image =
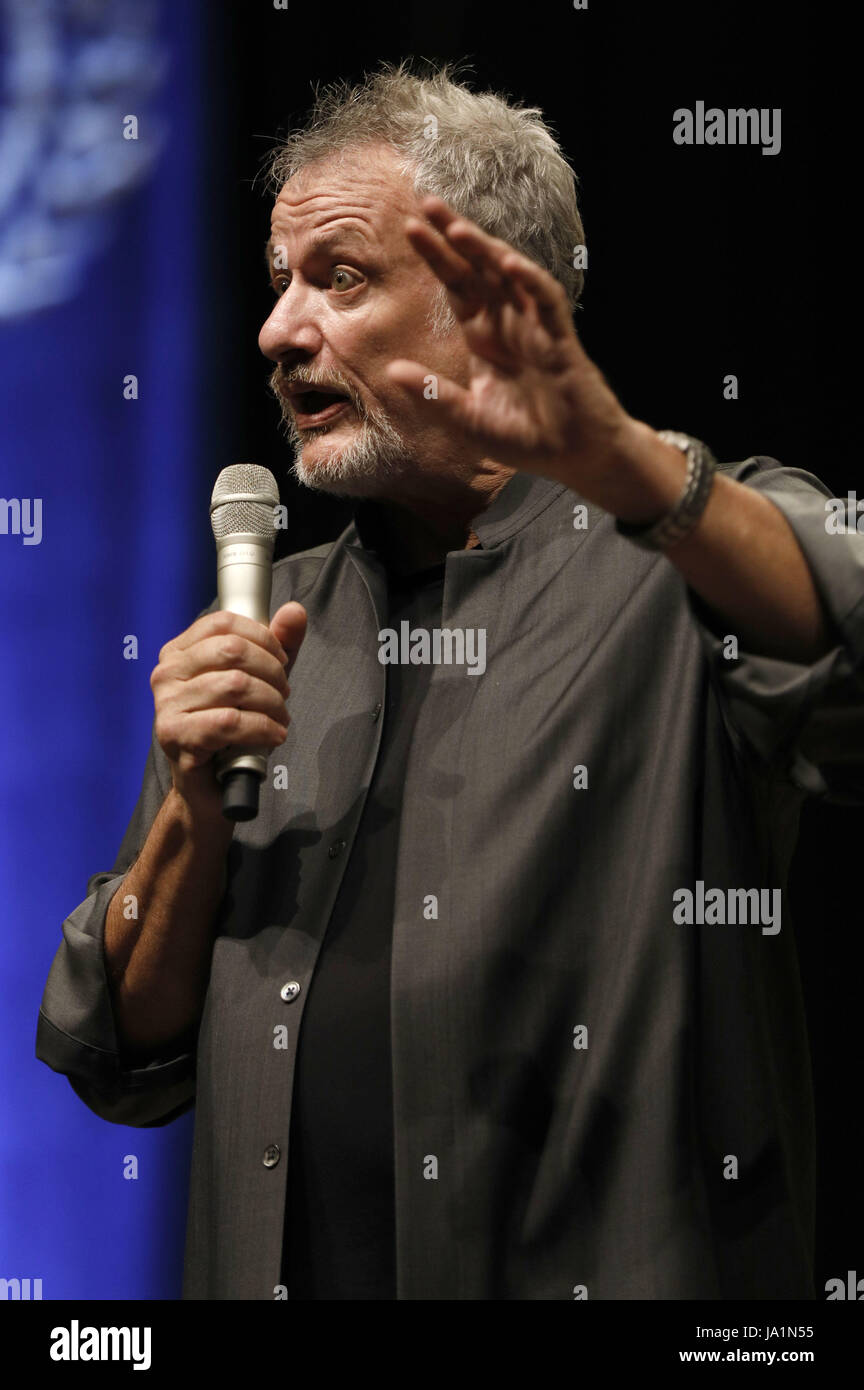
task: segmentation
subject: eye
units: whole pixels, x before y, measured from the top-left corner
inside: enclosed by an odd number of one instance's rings
[[[355,287],[348,282],[346,277],[352,276],[354,272],[347,270],[345,267],[337,266],[331,270],[331,284],[333,288],[341,290],[349,289]],[[336,283],[336,277],[342,277],[341,283]]]
[[[274,277],[271,282],[271,286],[275,295],[280,298],[287,289],[290,283],[290,276],[281,274]]]

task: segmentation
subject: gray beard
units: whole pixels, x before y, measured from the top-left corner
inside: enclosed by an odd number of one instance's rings
[[[409,446],[384,412],[367,408],[345,382],[351,404],[361,423],[350,444],[334,445],[329,454],[312,464],[306,465],[303,455],[306,444],[329,433],[329,425],[298,431],[288,400],[276,389],[279,371],[272,373],[269,384],[280,405],[283,432],[294,452],[291,474],[303,485],[312,489],[343,497],[369,497],[384,495],[394,480],[410,470]]]

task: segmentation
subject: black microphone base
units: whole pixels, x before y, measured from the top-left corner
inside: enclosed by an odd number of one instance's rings
[[[239,769],[226,774],[222,782],[222,812],[224,817],[233,821],[249,821],[258,815],[260,779],[255,773],[244,769]]]

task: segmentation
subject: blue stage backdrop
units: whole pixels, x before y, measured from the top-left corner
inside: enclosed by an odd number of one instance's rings
[[[0,572],[2,576],[2,930],[0,968],[3,991],[0,1148],[0,1279],[30,1281],[30,1295],[51,1299],[178,1298],[180,1290],[192,1114],[165,1128],[139,1129],[108,1124],[88,1111],[63,1078],[34,1058],[35,1031],[40,998],[66,915],[84,898],[88,875],[110,868],[138,792],[153,719],[149,678],[161,645],[185,626],[212,595],[214,566],[206,507],[214,460],[205,459],[207,345],[202,327],[215,271],[209,262],[204,150],[210,147],[202,0],[82,3],[78,0],[0,0],[0,495]]]

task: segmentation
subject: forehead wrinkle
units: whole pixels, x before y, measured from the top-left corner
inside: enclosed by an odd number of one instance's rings
[[[401,171],[389,169],[382,172],[373,170],[347,171],[340,164],[337,186],[321,187],[325,173],[310,166],[285,183],[274,204],[271,217],[271,236],[267,245],[268,267],[275,246],[290,238],[300,245],[304,256],[324,248],[335,239],[349,236],[367,247],[374,245],[381,250],[386,246],[395,215],[418,212],[414,187]],[[408,250],[401,245],[394,249],[396,259],[401,260]],[[284,222],[282,235],[275,229],[282,218]]]
[[[337,244],[352,241],[360,242],[364,248],[369,248],[372,239],[359,228],[351,225],[324,224],[318,223],[318,227],[324,225],[327,229],[319,235],[312,234],[304,249],[304,255],[313,255],[329,249]],[[277,245],[282,244],[271,235],[265,245],[265,264],[269,267]]]
[[[289,225],[293,224],[298,233],[302,230],[317,230],[338,220],[353,220],[361,224],[374,225],[373,209],[377,200],[373,197],[346,196],[329,192],[312,193],[296,202],[280,196],[274,204],[271,229],[279,219],[281,215],[285,217]]]
[[[338,187],[320,188],[321,172],[316,177],[312,172],[314,165],[285,183],[277,198],[273,210],[273,219],[277,218],[280,212],[299,214],[301,220],[309,219],[314,229],[333,221],[334,215],[354,219],[375,229],[376,215],[383,221],[395,211],[408,212],[415,210],[416,198],[413,187],[401,172],[397,174],[389,170],[382,174],[371,170],[353,174],[340,167]],[[312,188],[304,192],[305,184],[297,185],[305,173],[311,176]]]
[[[290,219],[286,232],[292,231],[298,236],[313,234],[325,229],[321,235],[313,238],[315,245],[341,237],[359,238],[368,243],[370,236],[376,235],[375,219],[370,215],[364,215],[365,209],[354,207],[346,211],[343,204],[339,206],[320,210],[311,215],[307,214],[301,219]],[[275,229],[271,232],[270,245],[278,238]],[[276,212],[274,208],[274,224],[276,220]]]
[[[313,249],[329,245],[337,241],[350,240],[358,240],[367,245],[370,239],[364,228],[350,225],[353,215],[349,215],[335,222],[324,222],[316,224],[312,231],[317,231],[322,227],[326,228],[321,234],[312,238],[310,245]],[[341,225],[346,221],[349,225]]]

